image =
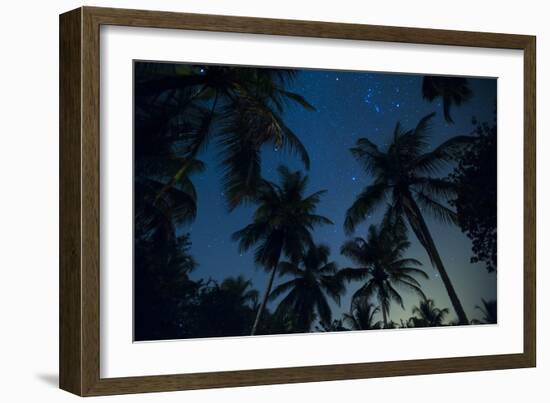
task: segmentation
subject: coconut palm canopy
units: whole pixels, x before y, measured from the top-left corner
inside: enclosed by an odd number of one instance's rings
[[[496,151],[496,141],[469,141],[481,133],[495,136],[496,79],[357,72],[135,62],[134,201],[136,340],[145,340],[322,331],[333,331],[409,327],[422,313],[444,312],[433,324],[493,323],[496,316],[496,270],[487,271],[483,261],[484,245],[496,245],[494,224],[476,216],[475,200],[490,200],[481,192],[496,192],[496,170],[476,169],[476,144],[486,144],[483,155]],[[387,222],[400,222],[401,229],[390,236],[382,235],[384,216]],[[373,260],[375,242],[382,254]],[[486,130],[475,130],[481,123],[491,126]],[[497,205],[480,208],[484,215]],[[481,180],[476,172],[488,172]],[[481,241],[472,236],[484,232]],[[471,228],[481,222],[484,228]]]

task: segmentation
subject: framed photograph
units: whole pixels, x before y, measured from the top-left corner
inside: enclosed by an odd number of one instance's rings
[[[84,396],[532,367],[536,364],[535,283],[535,40],[533,36],[83,7],[60,15],[60,388]]]

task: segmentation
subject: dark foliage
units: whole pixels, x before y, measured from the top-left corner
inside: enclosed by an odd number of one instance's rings
[[[136,238],[135,253],[134,282],[135,297],[134,314],[135,318],[134,337],[137,341],[149,340],[172,339],[179,338],[188,333],[179,326],[182,315],[190,305],[194,304],[197,293],[202,286],[201,282],[195,282],[189,279],[190,272],[195,268],[196,264],[188,252],[190,246],[188,234],[177,238],[171,243],[164,243],[158,244],[155,239]]]
[[[476,309],[480,311],[483,315],[481,320],[473,320],[472,323],[475,324],[495,324],[498,322],[497,309],[497,304],[496,300],[492,300],[488,301],[482,298],[482,306],[476,305]]]
[[[349,325],[352,330],[366,330],[381,329],[384,324],[380,321],[375,321],[374,316],[379,312],[380,308],[369,302],[368,298],[361,297],[352,299],[350,314],[343,314],[343,321]]]
[[[415,316],[410,318],[409,322],[411,327],[432,327],[443,326],[445,318],[449,313],[449,309],[447,308],[440,309],[435,306],[435,302],[431,299],[425,298],[421,300],[419,305],[413,307],[412,312]]]
[[[458,160],[458,165],[449,178],[456,184],[456,197],[450,200],[451,204],[456,207],[459,225],[462,230],[472,241],[472,249],[473,253],[472,262],[484,262],[489,273],[497,270],[497,129],[496,124],[478,123],[475,132],[476,136],[475,142],[465,149]]]
[[[317,325],[315,327],[315,331],[320,332],[327,332],[344,331],[348,331],[352,329],[346,328],[343,324],[343,320],[339,319],[336,319],[329,323],[326,323],[322,321]]]
[[[462,77],[429,76],[425,76],[422,85],[423,98],[431,102],[440,97],[442,101],[444,117],[447,122],[454,123],[454,122],[451,116],[451,107],[454,105],[459,106],[463,103],[467,102],[472,96],[472,92],[467,79]]]
[[[208,66],[138,62],[135,65],[135,160],[141,163],[136,168],[136,175],[141,175],[145,172],[141,165],[142,157],[148,161],[146,173],[158,176],[160,170],[165,179],[164,186],[158,190],[159,197],[188,175],[191,162],[204,150],[213,145],[218,148],[221,164],[222,179],[228,207],[232,209],[244,202],[253,200],[262,181],[261,168],[261,153],[268,148],[294,153],[302,160],[305,167],[309,169],[309,156],[296,134],[286,126],[281,117],[287,103],[294,103],[307,110],[315,110],[303,96],[285,89],[297,74],[295,70],[285,69],[247,68],[228,66]]]
[[[240,276],[236,278],[228,277],[220,284],[212,282],[210,285],[202,287],[195,298],[195,304],[187,310],[185,319],[181,323],[182,332],[186,333],[188,337],[219,337],[240,336],[248,334],[255,312],[258,296],[258,292],[252,288],[252,283]]]

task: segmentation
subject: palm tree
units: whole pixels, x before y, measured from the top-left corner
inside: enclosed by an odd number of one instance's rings
[[[476,305],[476,309],[477,309],[483,314],[483,318],[480,320],[475,320],[477,319],[472,320],[472,323],[479,324],[497,324],[497,304],[496,300],[492,300],[488,301],[482,298],[482,306]]]
[[[280,185],[264,182],[261,187],[257,200],[258,205],[253,216],[253,223],[234,233],[232,239],[239,242],[239,248],[242,253],[255,246],[255,261],[269,272],[269,279],[250,334],[255,334],[273,285],[273,281],[281,258],[284,254],[290,261],[298,261],[303,255],[305,249],[313,245],[311,231],[316,225],[333,224],[328,218],[314,213],[321,197],[326,191],[322,190],[305,197],[304,193],[309,178],[298,171],[292,172],[282,165],[278,170],[281,181]]]
[[[366,330],[379,329],[383,326],[379,320],[375,322],[374,317],[380,310],[380,308],[369,302],[368,298],[357,298],[352,300],[350,312],[349,314],[345,313],[343,316],[345,322],[350,326],[352,330]]]
[[[195,219],[197,208],[197,196],[195,188],[189,176],[204,171],[204,164],[196,159],[189,163],[189,168],[186,175],[180,178],[180,180],[160,195],[160,190],[164,188],[169,180],[167,172],[171,164],[177,164],[184,160],[173,156],[164,163],[160,165],[164,168],[157,167],[151,168],[147,162],[143,160],[136,164],[136,173],[134,181],[135,196],[134,201],[136,214],[135,221],[135,229],[136,237],[151,240],[155,239],[160,243],[166,244],[174,241],[176,237],[176,225],[190,222]],[[153,175],[152,170],[156,170]]]
[[[246,279],[241,275],[235,277],[229,277],[223,280],[223,281],[220,285],[220,289],[228,295],[231,295],[235,301],[237,305],[243,305],[245,306],[256,307],[259,295],[257,290],[253,289],[253,285],[251,281]]]
[[[351,150],[352,154],[363,166],[367,174],[373,174],[374,180],[357,197],[353,204],[346,212],[345,229],[350,234],[360,222],[364,221],[373,210],[390,199],[388,213],[396,217],[405,217],[419,241],[425,249],[432,263],[437,269],[461,324],[468,324],[467,317],[444,266],[424,218],[424,213],[428,213],[442,222],[456,224],[457,220],[456,213],[446,205],[446,201],[451,199],[455,194],[455,186],[448,180],[430,177],[446,163],[450,161],[458,150],[471,140],[469,136],[453,137],[429,152],[425,151],[429,143],[429,134],[430,122],[435,114],[433,113],[422,118],[414,129],[404,131],[398,122],[395,128],[392,141],[385,151],[380,150],[377,145],[366,138],[361,138]]]
[[[414,306],[412,310],[413,315],[416,315],[416,317],[412,317],[411,321],[414,327],[429,327],[442,326],[445,318],[449,313],[449,309],[447,308],[440,309],[436,307],[433,299],[426,299],[421,300],[419,306]]]
[[[293,276],[293,278],[277,286],[270,295],[270,299],[274,300],[285,294],[278,306],[277,311],[281,312],[290,318],[291,326],[293,331],[304,332],[310,331],[312,325],[317,316],[324,323],[331,323],[332,319],[331,310],[327,300],[327,296],[339,304],[343,287],[341,282],[334,275],[338,269],[336,263],[328,261],[330,250],[327,245],[311,245],[300,258],[299,263],[287,262],[281,262],[278,267],[279,274]]]
[[[136,79],[136,116],[141,117],[137,137],[165,143],[178,149],[179,153],[189,161],[195,158],[216,139],[222,160],[224,190],[229,208],[235,208],[240,203],[254,198],[261,181],[261,164],[260,149],[266,144],[278,150],[294,152],[301,158],[305,167],[309,170],[309,158],[307,152],[295,133],[283,123],[282,115],[286,103],[291,102],[299,105],[307,110],[315,110],[304,97],[286,89],[297,74],[296,70],[286,69],[245,68],[228,66],[204,66],[172,65],[152,68],[149,64],[138,63],[136,72],[141,79]],[[165,192],[185,175],[190,165],[184,162],[173,171],[171,180],[159,193]]]
[[[466,78],[458,77],[430,76],[424,76],[422,86],[422,90],[423,98],[431,102],[438,97],[442,97],[444,117],[447,122],[454,123],[450,113],[451,106],[454,105],[459,106],[463,103],[468,102],[472,95],[472,92]]]
[[[424,296],[420,285],[415,276],[427,279],[428,275],[422,270],[417,267],[422,265],[417,259],[403,258],[404,251],[411,245],[406,239],[404,224],[392,222],[388,214],[382,224],[380,229],[373,225],[369,227],[367,241],[360,237],[344,242],[340,252],[355,263],[359,267],[351,268],[346,268],[339,271],[338,275],[349,281],[355,280],[366,281],[353,295],[352,300],[377,298],[382,315],[384,327],[387,328],[389,324],[388,318],[391,301],[397,302],[404,309],[403,299],[394,286],[405,288]]]

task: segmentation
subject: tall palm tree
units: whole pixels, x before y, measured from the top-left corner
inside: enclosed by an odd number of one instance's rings
[[[450,123],[454,123],[450,113],[452,105],[460,106],[463,103],[468,102],[473,95],[466,78],[460,77],[430,76],[424,76],[422,86],[423,98],[431,102],[440,96],[442,100],[444,116],[445,120]]]
[[[328,218],[314,213],[321,197],[327,191],[321,190],[308,196],[304,196],[308,178],[298,171],[292,172],[282,165],[278,170],[281,181],[280,185],[264,182],[261,187],[257,200],[258,205],[253,216],[253,222],[232,235],[233,240],[238,241],[240,251],[244,252],[255,246],[255,261],[269,272],[268,282],[250,334],[255,334],[273,285],[273,281],[280,261],[283,254],[291,261],[298,261],[303,255],[305,249],[313,245],[311,231],[316,225],[333,224]]]
[[[404,131],[398,122],[395,128],[392,141],[384,152],[367,138],[361,138],[351,150],[352,154],[363,166],[367,174],[374,176],[373,182],[361,192],[346,213],[345,228],[348,233],[352,232],[359,223],[365,220],[374,209],[390,200],[388,213],[396,217],[402,217],[406,219],[419,241],[427,252],[433,266],[437,269],[461,324],[468,324],[468,319],[440,257],[424,217],[425,212],[442,222],[457,224],[456,213],[445,204],[455,195],[455,186],[448,180],[431,176],[452,159],[456,151],[472,140],[470,136],[457,136],[446,141],[431,151],[426,151],[429,144],[429,128],[434,112],[422,118],[414,129]]]
[[[279,264],[278,269],[280,276],[289,275],[294,278],[278,285],[271,293],[270,299],[274,300],[285,294],[278,306],[277,310],[290,318],[291,327],[293,331],[304,332],[310,331],[312,324],[317,317],[324,323],[332,323],[332,314],[327,300],[327,296],[339,304],[343,287],[341,282],[334,275],[338,269],[336,263],[328,261],[330,253],[329,247],[325,245],[311,245],[300,258],[299,262],[294,263],[286,261]]]
[[[382,326],[380,321],[375,321],[374,317],[380,310],[380,308],[369,302],[368,298],[357,298],[352,300],[350,312],[343,315],[344,322],[350,326],[352,330],[365,330],[380,329]]]
[[[215,66],[169,65],[165,67],[156,67],[141,63],[136,65],[136,116],[141,117],[138,131],[143,134],[136,138],[149,138],[157,143],[166,142],[177,149],[189,162],[216,139],[222,160],[223,179],[228,206],[233,209],[240,203],[254,198],[261,181],[261,162],[260,149],[266,144],[278,150],[294,152],[301,158],[305,167],[309,169],[309,158],[307,152],[297,136],[281,119],[285,104],[292,102],[308,110],[315,110],[304,97],[286,89],[297,74],[296,70]],[[164,193],[185,175],[190,165],[183,162],[172,174],[172,179],[159,193]]]
[[[476,309],[478,309],[483,315],[482,320],[474,320],[471,322],[478,324],[497,324],[497,304],[496,300],[491,300],[487,301],[484,299],[482,299],[482,306],[476,305]]]
[[[449,313],[449,309],[445,308],[441,309],[436,307],[433,299],[426,299],[421,300],[419,306],[414,306],[412,310],[413,315],[416,315],[416,317],[412,317],[411,321],[414,327],[429,327],[442,326],[445,318]]]
[[[402,257],[410,244],[406,239],[403,225],[390,222],[387,215],[380,229],[373,225],[369,227],[367,240],[359,237],[345,242],[340,252],[358,266],[354,268],[345,268],[339,271],[338,275],[349,281],[364,281],[363,285],[353,294],[352,300],[376,298],[382,314],[384,327],[388,327],[389,323],[388,319],[391,301],[396,302],[404,309],[403,299],[395,287],[399,287],[414,291],[424,297],[420,284],[414,276],[419,276],[427,280],[428,276],[423,270],[416,268],[422,264],[415,259]]]

